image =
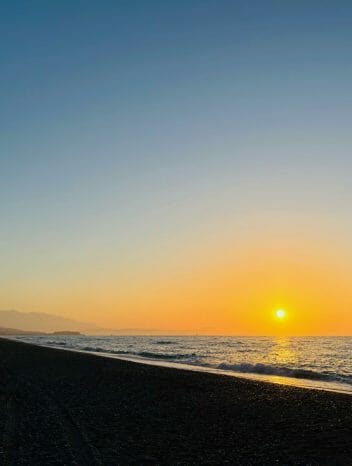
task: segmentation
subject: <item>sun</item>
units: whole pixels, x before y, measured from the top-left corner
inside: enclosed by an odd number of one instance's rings
[[[285,318],[285,314],[286,314],[284,310],[282,309],[278,309],[275,313],[277,318],[280,319],[281,319]]]

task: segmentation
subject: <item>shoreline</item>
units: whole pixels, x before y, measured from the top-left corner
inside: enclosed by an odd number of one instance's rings
[[[0,337],[2,338],[35,346],[73,352],[124,361],[140,364],[163,367],[179,370],[193,371],[194,372],[215,374],[215,375],[239,378],[260,382],[293,387],[310,390],[324,391],[352,396],[352,386],[341,382],[333,381],[316,380],[307,378],[302,378],[271,374],[262,374],[250,372],[240,372],[187,363],[148,358],[140,356],[133,356],[117,354],[101,351],[90,351],[60,346],[40,344],[36,343],[19,340],[12,338]]]
[[[270,465],[275,464],[347,465],[352,464],[351,396],[343,394],[278,385],[240,378],[136,363],[115,358],[98,357],[92,354],[44,347],[7,339],[0,339],[0,425],[2,434],[0,449],[1,465],[22,464],[48,465],[55,464],[98,464],[105,465],[128,464],[244,464]]]

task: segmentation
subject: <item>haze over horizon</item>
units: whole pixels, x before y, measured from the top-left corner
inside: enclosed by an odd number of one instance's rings
[[[111,1],[13,2],[1,4],[0,115],[2,132],[0,143],[0,241],[2,264],[0,275],[0,309],[33,310],[111,328],[150,328],[161,332],[250,335],[352,335],[352,258],[350,202],[352,197],[351,170],[351,86],[352,4],[345,1],[268,2],[188,1],[115,2]],[[278,308],[287,311],[280,323],[273,315]]]
[[[92,322],[84,322],[69,318],[62,317],[57,315],[40,312],[26,312],[15,310],[0,310],[0,332],[2,329],[13,330],[18,330],[28,332],[43,332],[48,333],[62,331],[68,332],[73,331],[91,335],[102,335],[115,334],[120,335],[133,334],[158,333],[158,329],[138,328],[106,328],[100,327]]]

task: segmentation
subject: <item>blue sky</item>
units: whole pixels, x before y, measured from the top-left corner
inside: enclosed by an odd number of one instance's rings
[[[159,258],[164,266],[176,252],[197,243],[197,238],[215,243],[221,238],[236,238],[240,231],[267,227],[269,221],[279,236],[285,238],[289,229],[300,234],[331,229],[334,240],[347,242],[352,227],[349,218],[351,193],[351,87],[352,4],[342,1],[139,1],[70,1],[1,2],[0,101],[0,211],[1,219],[0,244],[4,266],[0,275],[3,285],[3,305],[12,306],[6,288],[34,278],[44,285],[67,276],[75,283],[84,268],[100,263],[110,271],[133,264],[134,274],[142,276]],[[28,299],[28,307],[38,305],[38,301]]]

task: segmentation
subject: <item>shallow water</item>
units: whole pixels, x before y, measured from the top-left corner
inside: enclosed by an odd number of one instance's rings
[[[267,381],[311,388],[334,390],[352,394],[352,337],[291,337],[287,338],[263,337],[235,337],[171,336],[107,336],[103,337],[87,336],[19,336],[13,338],[27,342],[42,345],[90,352],[148,363],[231,374]]]

